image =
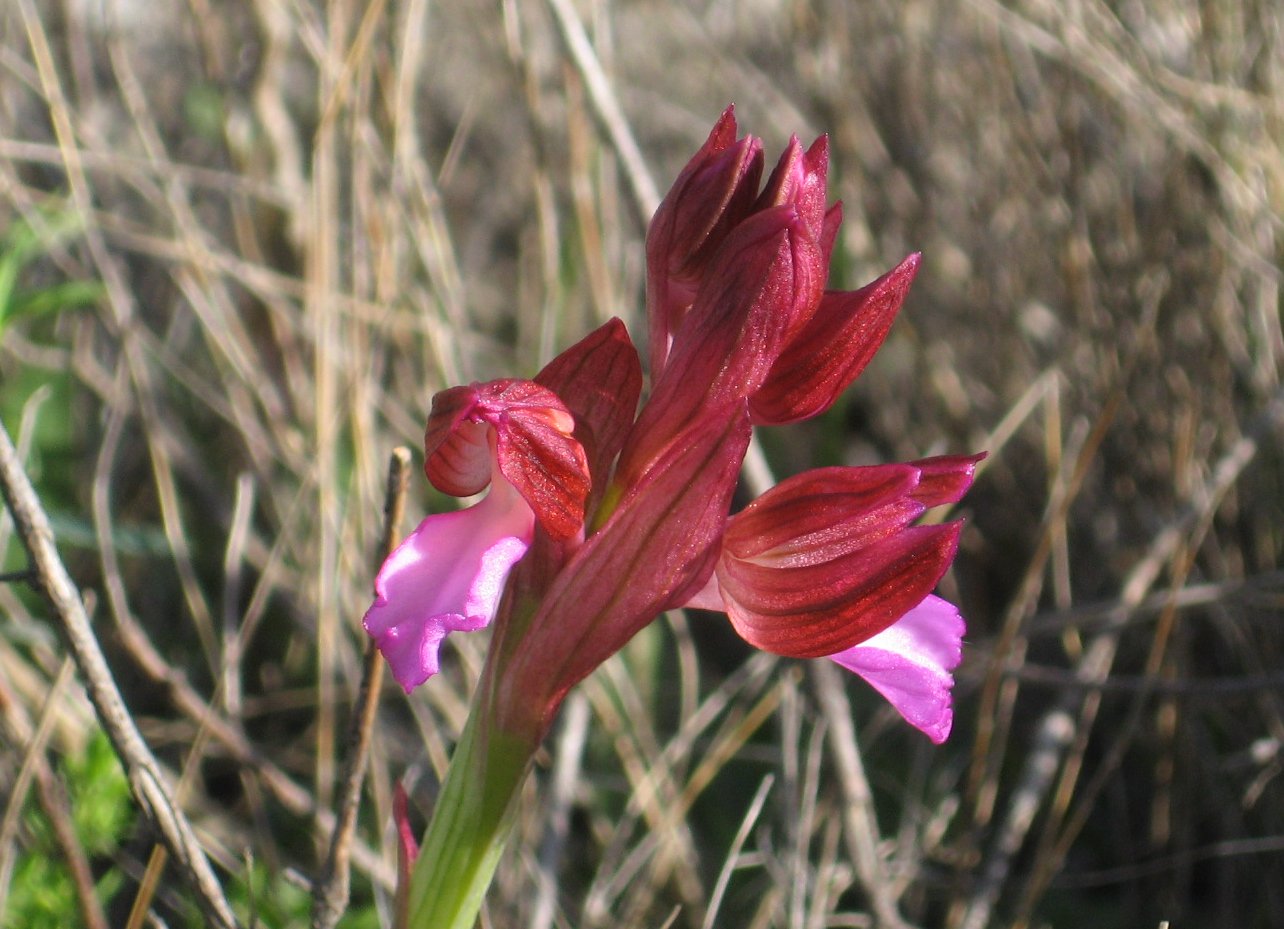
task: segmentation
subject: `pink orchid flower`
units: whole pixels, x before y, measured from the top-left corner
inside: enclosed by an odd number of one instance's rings
[[[640,410],[641,363],[623,325],[614,319],[556,358],[532,381],[503,380],[445,391],[435,398],[426,436],[426,474],[444,492],[465,497],[490,487],[485,499],[466,510],[429,517],[383,565],[365,624],[408,691],[438,670],[440,645],[447,633],[493,626],[484,696],[492,722],[502,731],[541,738],[566,692],[664,610],[690,605],[725,612],[738,634],[759,648],[796,658],[828,657],[866,679],[912,724],[940,743],[950,731],[952,670],[958,665],[963,624],[956,608],[931,594],[955,556],[961,524],[919,525],[926,510],[960,500],[981,456],[940,458],[868,468],[825,468],[789,478],[733,516],[730,504],[752,427],[803,421],[828,409],[880,347],[919,267],[917,254],[858,291],[826,291],[829,262],[841,221],[841,206],[826,204],[828,146],[823,137],[806,150],[793,139],[761,189],[763,146],[755,137],[738,138],[734,113],[728,108],[658,209],[646,240],[651,394]]]
[[[444,391],[435,397],[426,433],[426,474],[441,491],[467,497],[491,486],[487,496],[471,508],[427,517],[386,560],[375,580],[376,600],[365,616],[364,626],[388,660],[395,677],[408,693],[439,670],[439,646],[449,632],[478,630],[490,624],[497,611],[511,568],[530,548],[537,522],[550,537],[564,539],[582,532],[583,510],[589,486],[585,453],[573,436],[574,417],[552,391],[527,381],[505,380]]]
[[[908,464],[814,470],[783,481],[729,520],[718,565],[708,585],[687,605],[725,612],[743,639],[763,650],[799,658],[828,657],[867,680],[910,722],[939,744],[948,736],[953,718],[949,697],[953,671],[961,657],[962,621],[952,604],[923,592],[934,587],[955,556],[960,524],[911,525],[928,508],[958,501],[970,484],[979,456],[928,459]]]

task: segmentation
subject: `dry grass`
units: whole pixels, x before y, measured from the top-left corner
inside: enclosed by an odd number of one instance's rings
[[[92,278],[107,288],[100,307],[7,327],[0,345],[0,407],[22,445],[143,732],[168,765],[188,773],[186,803],[216,861],[234,878],[248,853],[276,873],[313,873],[341,761],[343,723],[356,686],[385,463],[395,443],[417,444],[431,393],[454,382],[529,372],[595,322],[619,314],[638,331],[647,172],[663,188],[728,100],[774,151],[789,134],[832,133],[833,186],[848,206],[835,283],[854,287],[913,249],[925,252],[924,271],[888,344],[841,409],[821,422],[763,438],[775,471],[990,448],[986,469],[964,506],[970,524],[948,588],[971,621],[955,737],[935,751],[862,690],[748,651],[706,619],[667,617],[577,691],[531,787],[517,842],[489,899],[488,925],[538,927],[949,925],[1284,925],[1284,575],[1280,272],[1284,210],[1284,14],[1269,0],[882,2],[579,3],[578,14],[620,116],[564,41],[566,4],[538,2],[190,0],[158,11],[133,0],[16,0],[0,8],[0,231],[70,211],[83,233],[50,245],[23,285]],[[11,802],[26,760],[75,752],[94,723],[76,683],[56,686],[62,654],[37,601],[0,584],[0,783]],[[430,808],[484,643],[461,640],[454,668],[410,699],[386,691],[356,866],[358,890],[387,887],[391,782],[408,774],[417,806]],[[20,828],[0,837],[0,879],[25,846]],[[148,844],[134,841],[110,864],[135,874]],[[415,481],[409,512],[440,505]],[[0,552],[17,568],[8,522],[0,521]]]

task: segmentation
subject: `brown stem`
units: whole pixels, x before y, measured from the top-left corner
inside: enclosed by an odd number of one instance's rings
[[[347,763],[342,784],[335,824],[325,865],[313,888],[312,926],[316,929],[333,929],[347,906],[350,892],[349,865],[359,803],[368,760],[384,665],[381,655],[370,640],[367,644],[363,665],[363,675],[357,698],[357,711],[353,716],[348,739]],[[391,455],[385,497],[383,534],[375,570],[396,546],[405,503],[410,463],[410,451],[398,446]]]
[[[50,606],[86,685],[95,710],[126,772],[132,793],[144,816],[159,835],[192,891],[209,924],[217,929],[235,929],[238,923],[186,816],[176,804],[164,773],[140,734],[119,691],[92,628],[79,594],[56,551],[47,517],[20,462],[7,430],[0,422],[0,486],[39,586]]]

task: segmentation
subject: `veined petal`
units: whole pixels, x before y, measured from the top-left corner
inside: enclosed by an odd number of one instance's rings
[[[562,541],[573,538],[581,529],[591,480],[585,451],[573,435],[576,418],[553,391],[532,381],[504,379],[446,390],[435,396],[425,436],[425,473],[437,489],[460,497],[481,491],[491,478],[492,462],[536,514],[541,526],[554,538]]]
[[[727,107],[704,144],[683,169],[651,220],[647,237],[647,301],[650,324],[649,343],[652,376],[657,378],[666,364],[671,336],[692,303],[703,268],[731,228],[741,221],[751,209],[763,167],[762,143],[751,136],[738,140],[733,107]]]
[[[929,508],[959,501],[972,484],[976,467],[986,456],[986,451],[967,456],[941,456],[919,460],[909,463],[920,472],[920,481],[913,494],[914,498]]]
[[[794,657],[820,657],[845,649],[881,632],[930,594],[954,558],[961,524],[912,526],[927,506],[952,498],[970,483],[975,458],[928,459],[924,464],[897,464],[863,468],[827,468],[801,474],[779,484],[729,520],[716,573],[722,603],[736,631],[750,643],[765,650]]]
[[[606,524],[584,542],[557,576],[529,624],[520,649],[514,649],[501,687],[518,694],[543,693],[554,706],[566,691],[614,653],[659,613],[687,602],[711,575],[740,464],[751,432],[743,402],[733,416],[721,410],[689,433],[686,441],[672,445],[666,455],[625,491]]]
[[[825,267],[828,268],[841,226],[843,217],[842,201],[836,201],[826,212],[823,219],[819,241],[822,251]]]
[[[930,594],[889,628],[865,641],[829,657],[840,665],[864,678],[912,725],[921,730],[936,744],[943,743],[951,731],[953,715],[950,691],[953,685],[952,671],[960,664],[962,637],[966,626],[956,606]]]
[[[828,409],[863,370],[881,346],[917,272],[921,256],[914,254],[883,276],[855,292],[825,292],[816,311],[783,350],[762,387],[750,399],[755,424],[785,424],[810,418]]]
[[[792,203],[818,240],[822,238],[821,228],[826,214],[828,151],[828,137],[822,134],[805,153],[796,136],[791,139],[754,206],[754,211]]]
[[[888,627],[936,586],[954,558],[961,523],[910,527],[826,563],[784,568],[737,561],[724,556],[717,568],[718,582],[732,627],[750,644],[773,653],[802,658],[822,657],[865,640]]]
[[[427,517],[384,562],[375,581],[375,598],[362,623],[390,664],[395,678],[408,693],[439,670],[439,648],[446,635],[455,631],[472,631],[488,625],[496,614],[510,569],[526,553],[533,535],[535,516],[529,504],[497,473],[487,496],[471,508]]]
[[[676,335],[672,362],[679,367],[670,380],[690,381],[689,366],[713,367],[716,373],[710,382],[699,381],[701,390],[709,382],[716,393],[741,398],[751,395],[762,383],[790,338],[815,311],[821,298],[826,272],[818,242],[792,204],[759,211],[733,230],[707,272],[687,322]]]
[[[866,545],[909,524],[926,509],[912,497],[920,481],[919,469],[910,464],[890,464],[866,467],[831,467],[810,470],[781,481],[730,519],[724,542],[728,555],[736,560],[783,566],[822,563]]]
[[[733,229],[707,271],[696,300],[674,337],[672,354],[621,454],[618,471],[625,485],[634,481],[676,441],[683,441],[694,423],[718,408],[738,412],[763,382],[793,330],[815,310],[820,298],[824,275],[819,246],[791,205],[758,212]]]
[[[623,323],[618,319],[612,319],[550,362],[535,378],[536,382],[554,391],[575,416],[575,436],[584,448],[594,485],[593,496],[599,495],[607,485],[611,467],[623,444],[635,417],[642,384],[640,360]]]
[[[430,482],[444,493],[464,497],[479,493],[490,481],[493,463],[486,422],[475,411],[478,404],[477,385],[453,387],[434,395],[425,433],[425,454],[424,471]]]
[[[575,437],[584,449],[593,484],[585,504],[585,519],[592,519],[610,482],[613,464],[634,420],[642,382],[640,360],[623,323],[617,319],[612,319],[558,356],[536,375],[536,382],[554,391],[575,416]],[[578,537],[570,544],[545,535],[535,538],[532,549],[515,569],[514,588],[527,593],[546,590],[554,576],[579,543]]]

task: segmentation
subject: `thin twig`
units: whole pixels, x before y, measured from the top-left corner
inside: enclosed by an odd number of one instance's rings
[[[1284,584],[1284,571],[1268,571],[1255,575],[1238,578],[1227,578],[1187,585],[1178,590],[1163,591],[1149,595],[1134,610],[1134,621],[1140,616],[1161,614],[1170,607],[1182,610],[1265,594],[1274,595]],[[1085,631],[1094,631],[1110,624],[1113,611],[1117,608],[1117,600],[1092,602],[1038,614],[1030,621],[1028,636],[1057,634],[1070,627]],[[1020,670],[1007,669],[1004,674],[1024,673]]]
[[[236,721],[228,718],[209,705],[190,683],[185,672],[166,661],[133,615],[126,600],[122,576],[111,541],[112,536],[107,481],[115,448],[119,444],[123,420],[119,414],[108,416],[93,484],[92,503],[99,539],[99,552],[103,562],[103,581],[119,641],[133,659],[137,668],[151,680],[165,688],[174,706],[218,742],[236,762],[252,772],[256,779],[290,813],[314,824],[315,834],[320,842],[327,841],[335,822],[334,816],[328,809],[320,808],[313,794],[295,781],[252,743]],[[376,853],[362,842],[354,848],[354,859],[381,885],[391,889],[394,882],[393,874]],[[240,633],[243,640],[250,636],[249,628],[241,628]]]
[[[350,857],[359,803],[368,760],[384,665],[381,655],[372,640],[367,643],[362,678],[348,740],[348,756],[339,798],[339,807],[325,865],[313,888],[312,926],[316,929],[333,929],[347,907],[350,891]],[[396,546],[404,513],[411,458],[410,451],[404,447],[396,447],[390,458],[385,498],[383,533],[377,561],[380,565]]]
[[[137,729],[119,691],[92,628],[79,595],[56,550],[47,517],[19,460],[6,428],[0,422],[0,486],[33,569],[37,572],[38,582],[51,607],[86,685],[98,716],[126,772],[132,792],[146,819],[161,837],[194,894],[209,924],[220,929],[232,929],[238,924],[211,867],[184,813],[174,802],[164,774]]]
[[[158,891],[162,889],[160,882],[169,860],[168,852],[161,846],[152,846],[142,877],[138,881],[138,888],[134,896],[124,929],[142,929],[151,908],[151,903]]]
[[[164,687],[177,709],[198,725],[208,728],[209,735],[227,751],[231,758],[251,771],[269,794],[291,814],[314,823],[315,835],[326,836],[333,830],[336,820],[331,811],[318,807],[313,795],[261,752],[235,723],[225,718],[202,699],[181,670],[167,664],[131,615],[121,614],[116,617],[121,643],[135,661],[138,668],[152,681]],[[380,885],[391,888],[394,882],[392,869],[385,865],[374,850],[361,843],[356,844],[353,857]]]
[[[773,775],[768,774],[763,778],[733,839],[711,895],[709,906],[702,924],[702,929],[713,929],[717,919],[720,906],[730,882],[731,877],[738,865],[741,852],[754,826],[758,820],[775,780]]]

